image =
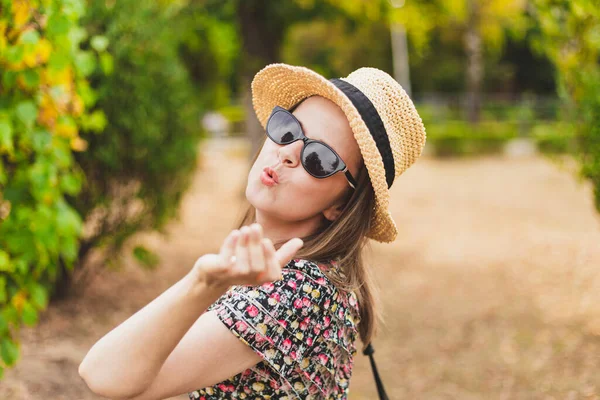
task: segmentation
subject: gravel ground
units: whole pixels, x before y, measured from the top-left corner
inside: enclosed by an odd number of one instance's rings
[[[591,186],[575,177],[573,164],[567,158],[551,161],[540,156],[512,157],[503,156],[440,161],[425,156],[396,180],[392,192],[392,212],[401,233],[394,244],[373,243],[367,259],[379,278],[386,321],[374,343],[377,364],[390,399],[600,399],[600,218],[593,208]],[[77,374],[77,366],[93,343],[176,282],[204,252],[215,251],[240,214],[241,191],[247,171],[243,147],[214,142],[203,157],[192,187],[182,204],[180,220],[169,224],[168,235],[146,234],[136,236],[128,246],[143,243],[161,256],[161,264],[154,272],[142,270],[126,255],[121,270],[103,270],[83,296],[64,300],[43,314],[37,327],[21,330],[22,355],[16,367],[7,371],[0,385],[1,399],[99,399],[90,393]],[[377,399],[368,358],[358,354],[351,384],[350,400]]]

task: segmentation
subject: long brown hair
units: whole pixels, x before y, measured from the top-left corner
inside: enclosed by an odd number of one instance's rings
[[[333,221],[329,221],[324,216],[321,226],[311,235],[303,238],[304,246],[296,253],[295,257],[330,265],[331,260],[338,262],[338,268],[328,268],[324,271],[327,276],[338,289],[348,291],[354,291],[358,298],[361,320],[358,326],[361,341],[366,346],[376,334],[378,325],[382,318],[378,305],[379,292],[375,282],[372,270],[366,264],[363,259],[363,251],[368,244],[366,235],[370,228],[370,223],[375,204],[374,192],[364,164],[361,164],[357,178],[357,186],[354,191],[349,187],[347,192],[343,195],[345,204],[340,216]],[[256,210],[250,203],[245,213],[238,224],[238,228],[254,223],[256,219]],[[262,145],[254,156],[251,165],[255,163],[262,148]],[[275,243],[276,249],[284,243]],[[290,109],[291,112],[304,100]]]

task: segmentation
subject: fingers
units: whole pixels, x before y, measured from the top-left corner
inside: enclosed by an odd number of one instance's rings
[[[263,248],[264,257],[266,261],[266,269],[265,278],[272,280],[278,280],[282,278],[281,266],[278,260],[275,249],[271,240],[267,238],[263,238],[261,243]]]
[[[288,263],[295,254],[304,244],[302,240],[298,238],[294,238],[283,244],[279,250],[276,251],[271,240],[263,237],[263,229],[260,224],[255,223],[250,226],[244,226],[237,231],[233,231],[224,242],[221,251],[222,260],[224,265],[230,265],[229,261],[232,255],[236,257],[235,266],[230,270],[231,278],[245,280],[262,282],[276,280],[281,278],[281,270],[282,266]]]
[[[243,274],[247,274],[249,270],[249,263],[250,261],[248,251],[249,238],[250,228],[244,225],[240,230],[240,238],[237,243],[235,251],[236,261],[236,273]]]
[[[265,260],[261,243],[263,232],[262,227],[258,224],[252,224],[250,228],[250,237],[248,249],[250,261],[249,266],[249,273],[260,273],[265,271]]]
[[[239,239],[240,235],[240,230],[233,230],[227,237],[221,247],[220,254],[220,259],[221,265],[226,266],[230,266],[232,263],[232,256],[234,256],[235,252],[236,245]]]
[[[279,265],[284,265],[288,263],[293,257],[298,250],[304,245],[303,241],[299,238],[294,238],[283,244],[277,251],[276,254],[278,261]]]

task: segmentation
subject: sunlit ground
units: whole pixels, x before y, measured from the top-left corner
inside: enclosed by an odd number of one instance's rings
[[[572,162],[554,163],[540,156],[520,158],[493,157],[447,161],[424,157],[396,180],[392,192],[392,211],[400,231],[398,239],[392,245],[373,244],[369,259],[379,278],[387,323],[374,342],[377,363],[390,399],[599,399],[600,387],[600,218],[593,208],[591,186],[574,178]],[[236,144],[214,146],[203,157],[193,185],[182,205],[181,220],[170,225],[170,236],[140,235],[134,241],[144,243],[159,254],[162,261],[157,272],[144,272],[126,256],[124,270],[99,275],[84,298],[64,301],[43,315],[40,325],[22,332],[22,356],[15,369],[7,371],[2,385],[3,399],[94,399],[76,373],[80,360],[95,341],[182,277],[201,254],[216,250],[237,219],[246,170],[244,147]],[[378,398],[367,357],[357,354],[350,400]]]

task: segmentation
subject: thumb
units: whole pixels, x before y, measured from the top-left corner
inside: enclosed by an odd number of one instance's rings
[[[276,255],[280,265],[283,266],[287,264],[301,247],[305,244],[300,238],[293,238],[284,244],[277,250]]]

